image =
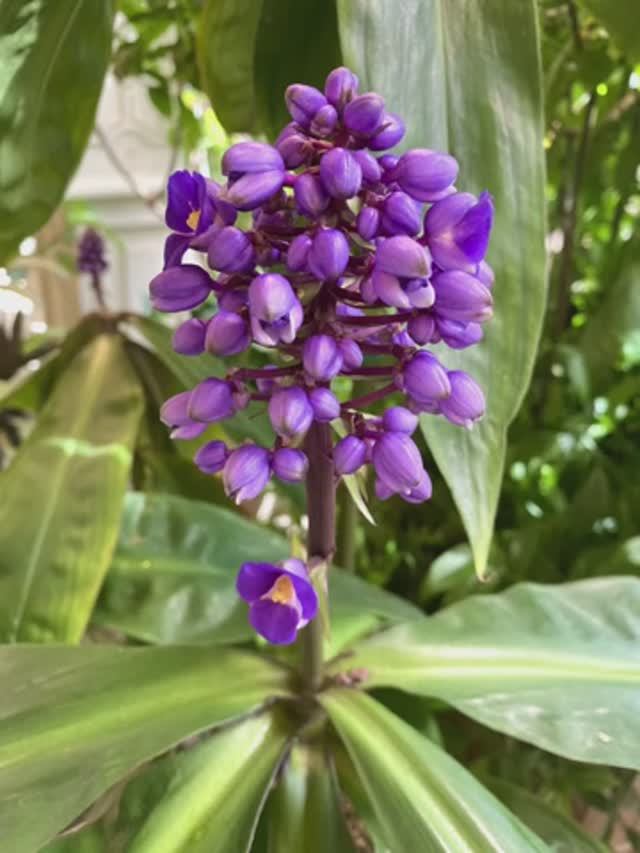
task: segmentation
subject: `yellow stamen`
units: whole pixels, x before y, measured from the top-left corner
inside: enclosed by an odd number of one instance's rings
[[[281,575],[276,581],[270,590],[264,597],[269,599],[275,603],[290,605],[294,600],[296,595],[292,580],[286,575]]]
[[[186,223],[189,228],[190,229],[195,231],[198,226],[200,219],[201,211],[197,209],[191,212],[187,218]]]

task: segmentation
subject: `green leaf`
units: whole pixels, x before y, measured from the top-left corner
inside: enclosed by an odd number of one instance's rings
[[[450,151],[460,161],[459,189],[475,192],[487,189],[495,196],[496,218],[488,258],[496,273],[494,318],[487,326],[485,342],[471,350],[442,352],[446,367],[467,370],[485,390],[488,414],[471,432],[430,416],[423,417],[424,433],[438,465],[451,490],[471,543],[478,574],[485,572],[504,463],[507,427],[515,416],[529,382],[541,326],[545,300],[544,161],[542,143],[542,105],[536,12],[533,0],[406,0],[399,15],[397,6],[384,0],[337,0],[344,61],[364,78],[364,88],[382,92],[392,109],[407,117],[409,130],[407,145]],[[416,39],[416,26],[423,27]]]
[[[151,813],[129,849],[133,853],[245,853],[250,849],[261,809],[286,744],[288,733],[283,721],[274,714],[269,713],[246,720],[220,733],[176,761],[176,772],[165,796]]]
[[[95,112],[110,54],[113,7],[111,0],[57,0],[53,3],[42,0],[6,0],[0,6],[0,61],[3,71],[0,88],[0,219],[3,224],[0,240],[0,263],[9,259],[22,239],[36,231],[46,222],[62,199],[65,188],[80,160],[93,125]]]
[[[373,807],[380,829],[390,850],[471,853],[498,851],[505,853],[549,850],[546,846],[512,815],[470,774],[447,754],[367,695],[353,690],[332,690],[319,696],[343,740]]]
[[[94,616],[96,622],[148,642],[161,643],[189,642],[224,643],[236,642],[254,636],[246,617],[246,605],[237,598],[235,578],[240,565],[246,561],[278,561],[290,555],[288,543],[277,534],[230,511],[210,504],[171,496],[130,493],[126,500],[120,537],[106,583]],[[332,651],[336,651],[354,636],[360,636],[384,624],[402,622],[421,617],[421,613],[410,604],[339,570],[333,568],[330,572]]]
[[[387,630],[355,647],[355,654],[334,668],[364,668],[368,674],[367,686],[387,686],[443,700],[481,723],[571,759],[638,769],[640,765],[640,661],[637,650],[640,637],[640,581],[634,578],[610,577],[553,586],[521,583],[501,594],[469,598],[427,619]]]
[[[606,847],[571,819],[525,789],[500,779],[484,778],[483,781],[489,788],[505,805],[512,812],[537,835],[550,846],[554,853],[606,853]]]
[[[640,62],[640,21],[637,14],[637,9],[623,0],[582,0],[583,5],[602,23],[616,43],[631,62]]]
[[[306,853],[353,853],[353,849],[340,808],[333,772],[323,748],[300,744],[293,747],[283,772],[269,802],[269,837],[268,853],[290,853],[297,850]]]
[[[115,335],[102,335],[78,354],[60,380],[38,419],[38,424],[7,471],[0,475],[0,490],[4,498],[0,510],[0,636],[6,641],[79,641],[85,629],[115,545],[136,434],[142,411],[142,390],[124,355],[122,339]]]
[[[0,713],[0,836],[6,849],[16,853],[31,853],[68,824],[105,791],[139,765],[191,735],[255,709],[269,697],[286,694],[286,671],[264,658],[232,651],[182,647],[154,649],[101,646],[65,647],[12,646],[0,649],[3,697]]]

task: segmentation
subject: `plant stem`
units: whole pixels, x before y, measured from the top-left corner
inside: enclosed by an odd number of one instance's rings
[[[308,560],[310,564],[314,559],[324,561],[328,566],[333,556],[335,548],[335,507],[336,499],[332,455],[331,427],[327,424],[315,422],[309,431],[305,443],[305,448],[309,462],[309,468],[306,481],[307,495],[307,510],[309,522],[307,541]],[[322,622],[318,615],[302,632],[302,673],[305,687],[312,692],[318,689],[322,680],[323,650]]]

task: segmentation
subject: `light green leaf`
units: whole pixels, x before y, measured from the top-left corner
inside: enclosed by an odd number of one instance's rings
[[[322,748],[301,744],[293,747],[283,772],[269,802],[268,853],[291,853],[297,851],[308,853],[353,853],[354,849],[349,837],[339,803],[332,768],[328,764],[326,753]]]
[[[481,723],[571,759],[638,769],[640,765],[640,658],[638,651],[640,636],[640,579],[611,577],[553,586],[520,584],[501,594],[470,598],[426,619],[388,630],[359,644],[353,656],[335,664],[335,669],[364,668],[368,674],[367,686],[386,686],[443,700]]]
[[[191,735],[258,708],[268,698],[286,694],[286,671],[262,657],[227,650],[183,647],[154,649],[99,646],[63,647],[17,646],[0,648],[0,672],[4,691],[0,714],[0,836],[6,849],[16,853],[31,853],[65,827],[105,791],[139,765]]]
[[[332,690],[319,696],[345,744],[373,807],[380,829],[391,851],[423,851],[430,853],[471,853],[547,851],[547,847],[500,804],[498,800],[456,761],[370,697],[354,690]]]
[[[22,239],[36,231],[46,222],[62,199],[65,188],[79,162],[90,133],[111,49],[113,3],[108,0],[7,0],[0,5],[0,62],[3,72],[0,82],[0,242],[0,263],[9,259]]]
[[[84,631],[116,543],[123,500],[129,477],[134,443],[143,407],[143,392],[124,354],[122,340],[116,335],[101,335],[77,355],[57,383],[38,420],[36,427],[7,471],[0,475],[0,635],[6,641],[51,641],[78,642]]]
[[[583,5],[602,23],[616,43],[631,62],[640,62],[640,20],[635,7],[624,0],[582,0]]]
[[[397,5],[387,0],[338,0],[340,31],[345,62],[364,78],[364,88],[381,92],[391,107],[408,120],[407,145],[450,151],[460,161],[459,189],[474,192],[487,189],[495,196],[496,218],[488,258],[496,273],[495,316],[487,327],[485,342],[471,350],[439,352],[448,368],[464,368],[480,383],[487,397],[487,415],[470,433],[429,415],[422,422],[429,446],[451,490],[473,548],[477,573],[485,572],[504,463],[507,427],[516,413],[528,385],[540,331],[545,302],[544,197],[544,169],[541,90],[536,7],[532,0],[405,0],[399,15]]]
[[[151,813],[130,847],[131,853],[244,853],[250,849],[257,822],[272,779],[286,744],[288,732],[283,720],[271,712],[244,721],[220,733],[176,761],[176,773],[165,796]]]

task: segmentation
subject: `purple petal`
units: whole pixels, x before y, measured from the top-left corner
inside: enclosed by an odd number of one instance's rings
[[[267,599],[262,599],[251,605],[249,611],[249,621],[256,632],[275,645],[289,645],[296,640],[299,618],[298,610],[292,606],[276,603]]]

